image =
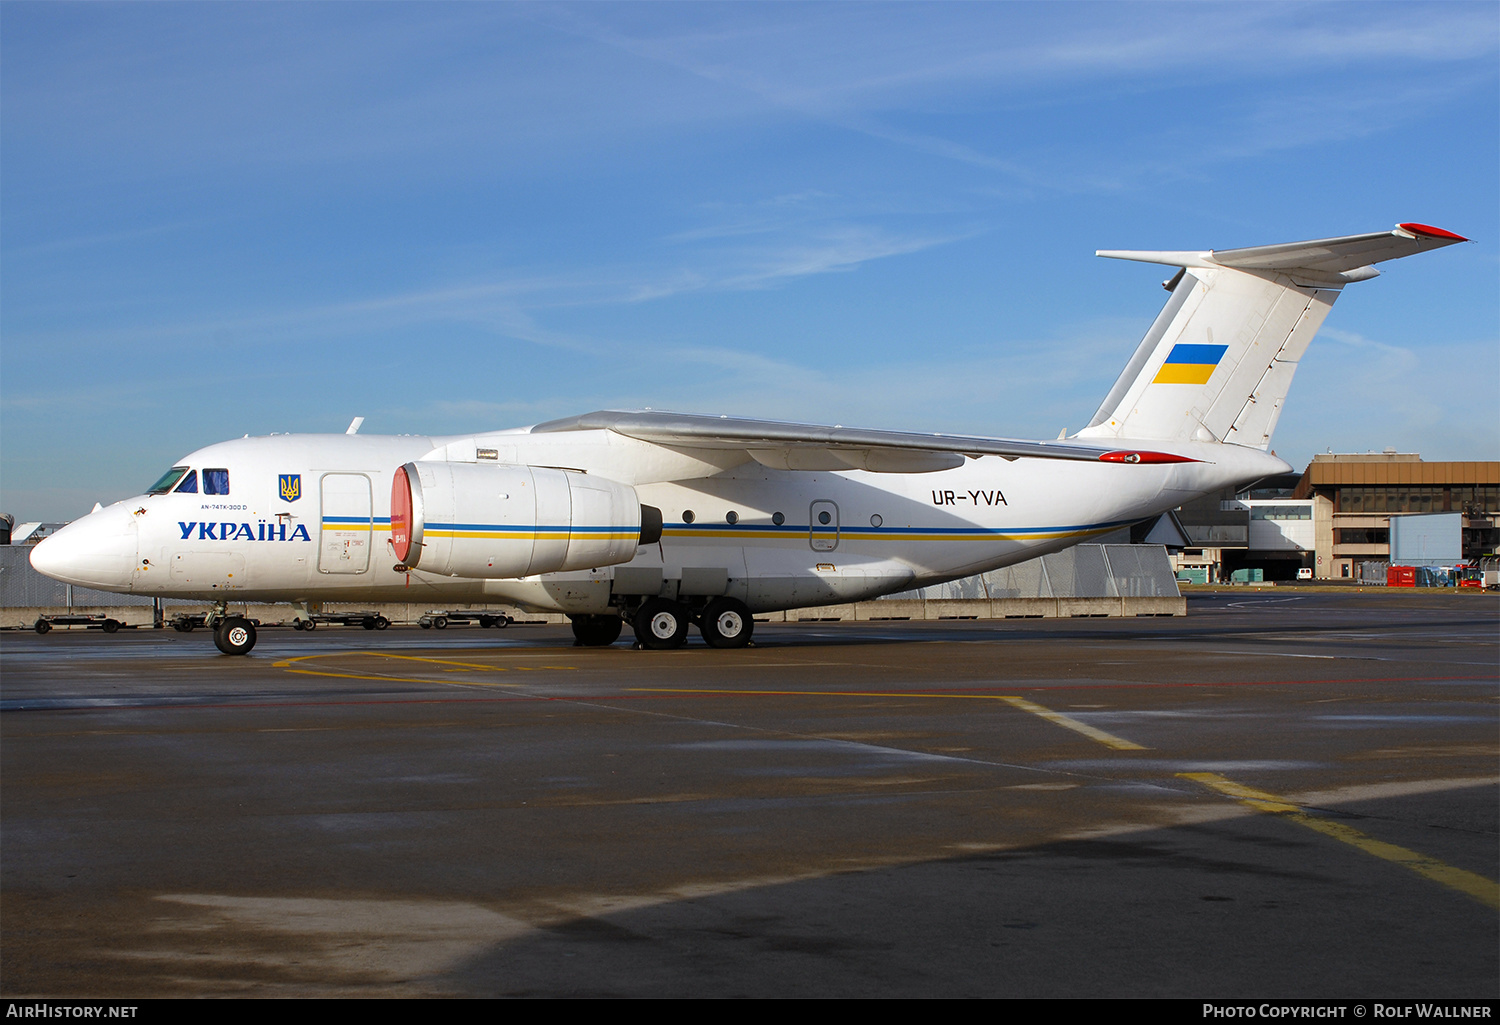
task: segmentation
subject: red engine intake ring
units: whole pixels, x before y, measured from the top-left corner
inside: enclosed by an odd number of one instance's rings
[[[411,485],[406,466],[401,466],[394,472],[393,479],[391,501],[391,543],[397,560],[404,565],[410,565],[408,559],[412,552],[413,528],[413,505],[411,491]]]

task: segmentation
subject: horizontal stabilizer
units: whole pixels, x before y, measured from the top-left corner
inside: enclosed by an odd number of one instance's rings
[[[1346,283],[1377,276],[1371,264],[1403,257],[1469,240],[1457,234],[1422,224],[1402,223],[1391,231],[1326,239],[1214,251],[1096,251],[1098,256],[1188,268],[1231,267],[1244,270],[1281,272],[1295,278],[1331,285]]]

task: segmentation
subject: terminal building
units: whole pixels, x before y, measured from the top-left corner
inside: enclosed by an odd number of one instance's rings
[[[1416,454],[1388,450],[1378,453],[1317,455],[1303,473],[1268,478],[1236,493],[1226,492],[1186,505],[1176,513],[1188,542],[1174,558],[1177,569],[1217,582],[1256,572],[1264,580],[1295,579],[1304,568],[1316,579],[1384,579],[1384,567],[1392,562],[1394,533],[1396,561],[1405,564],[1467,561],[1493,553],[1500,542],[1500,461],[1425,462]],[[1457,534],[1450,542],[1428,547],[1428,539],[1446,532]]]

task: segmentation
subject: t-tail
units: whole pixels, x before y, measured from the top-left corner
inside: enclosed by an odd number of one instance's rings
[[[1162,264],[1181,268],[1166,285],[1172,295],[1080,438],[1222,442],[1267,449],[1298,363],[1344,285],[1379,275],[1372,264],[1469,240],[1456,234],[1422,224],[1404,223],[1390,232],[1209,252],[1098,251],[1098,256]]]

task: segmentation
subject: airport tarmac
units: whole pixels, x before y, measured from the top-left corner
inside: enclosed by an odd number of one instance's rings
[[[207,634],[158,631],[15,633],[0,638],[0,989],[5,996],[398,995],[721,996],[1076,996],[1500,998],[1500,598],[1480,595],[1243,594],[1193,596],[1186,619],[761,624],[752,650],[573,649],[567,628],[264,631],[250,658],[221,657]]]

